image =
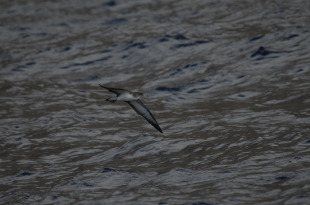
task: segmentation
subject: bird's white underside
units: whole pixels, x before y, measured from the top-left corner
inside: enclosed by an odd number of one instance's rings
[[[138,100],[139,98],[140,97],[135,97],[131,94],[133,93],[124,93],[122,94],[117,97],[117,101],[129,101]]]

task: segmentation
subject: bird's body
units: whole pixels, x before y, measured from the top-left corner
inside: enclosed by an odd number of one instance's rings
[[[134,94],[130,93],[122,93],[124,94],[120,94],[117,98],[117,101],[126,101],[124,102],[128,101],[139,100],[140,96],[135,96]]]
[[[143,93],[137,92],[132,92],[124,89],[112,88],[104,86],[99,84],[101,87],[106,89],[116,94],[117,95],[116,97],[112,97],[106,100],[110,102],[123,101],[127,103],[139,114],[143,117],[154,127],[160,132],[162,133],[162,131],[153,115],[152,114],[145,105],[141,102],[140,97],[144,96],[143,95]]]

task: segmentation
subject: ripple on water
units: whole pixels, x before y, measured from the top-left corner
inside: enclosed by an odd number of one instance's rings
[[[214,2],[197,1],[194,5],[188,1],[95,1],[70,0],[66,1],[45,1],[13,3],[9,1],[1,5],[4,12],[0,13],[1,30],[0,67],[0,136],[1,140],[0,181],[2,187],[0,203],[45,204],[191,204],[308,204],[309,158],[309,76],[309,35],[308,22],[309,10],[306,1],[269,2],[255,1],[233,2],[228,1]],[[110,103],[105,101],[111,94],[100,89],[98,83],[145,92],[150,95],[142,101],[152,112],[163,129],[164,135],[159,133],[125,103]]]

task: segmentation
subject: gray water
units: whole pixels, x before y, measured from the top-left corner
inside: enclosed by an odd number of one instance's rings
[[[99,1],[69,0],[65,1],[13,0],[0,2],[0,141],[0,204],[190,204],[194,205],[221,204],[310,204],[310,22],[310,1],[304,0],[288,1],[221,0],[195,1],[177,0],[155,1]],[[121,102],[111,103],[104,100],[114,95],[99,87],[99,83],[109,86],[144,92],[149,96],[141,99],[153,113],[164,133],[160,133],[126,104]]]

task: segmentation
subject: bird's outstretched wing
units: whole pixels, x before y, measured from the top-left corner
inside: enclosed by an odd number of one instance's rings
[[[159,125],[156,120],[152,114],[144,104],[139,100],[136,100],[132,101],[126,101],[136,112],[142,116],[154,127],[160,132],[163,133]]]
[[[101,87],[106,89],[111,92],[116,94],[119,95],[123,93],[130,92],[130,91],[124,89],[112,88],[104,86],[100,84],[98,85],[101,86]]]

